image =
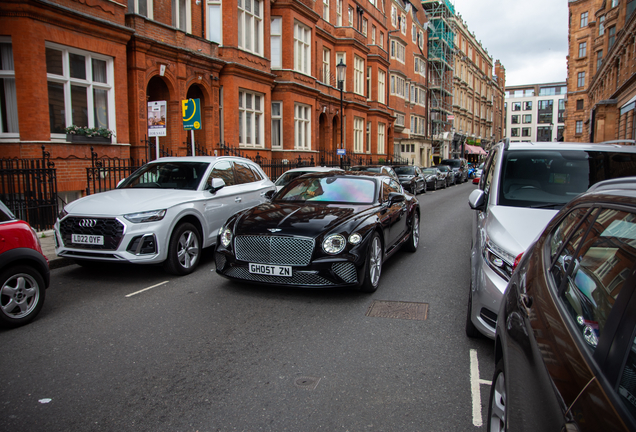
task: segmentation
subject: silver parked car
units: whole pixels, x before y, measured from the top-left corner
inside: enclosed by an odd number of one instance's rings
[[[561,207],[599,181],[612,178],[636,175],[636,147],[601,144],[557,143],[514,143],[502,142],[493,147],[486,161],[478,188],[472,192],[469,198],[470,207],[475,210],[471,259],[471,286],[469,290],[466,325],[466,334],[473,338],[481,333],[493,339],[501,299],[512,273],[522,254],[542,231]]]
[[[247,159],[236,157],[180,157],[176,158],[160,158],[145,165],[128,177],[115,189],[82,198],[66,205],[60,214],[55,226],[56,254],[63,257],[73,258],[80,264],[85,265],[97,262],[126,262],[144,264],[163,263],[168,272],[180,275],[191,273],[199,263],[202,249],[215,245],[219,229],[228,218],[238,212],[266,201],[265,192],[276,189],[273,183],[257,164]]]

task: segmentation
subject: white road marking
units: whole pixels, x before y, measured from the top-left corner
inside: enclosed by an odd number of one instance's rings
[[[479,378],[479,369],[477,353],[476,349],[470,349],[470,379],[471,383],[472,405],[473,424],[477,427],[483,426],[483,422],[481,410],[481,401],[480,384],[492,385],[491,381],[485,380]]]
[[[139,294],[143,292],[157,287],[165,284],[169,282],[170,281],[165,281],[149,287],[148,287],[133,293],[127,295],[124,297],[131,297],[135,295]]]

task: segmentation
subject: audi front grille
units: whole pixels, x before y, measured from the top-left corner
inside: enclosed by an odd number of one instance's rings
[[[309,265],[314,249],[314,239],[277,236],[237,236],[235,240],[235,249],[236,259],[247,262],[278,265],[301,266]]]
[[[60,222],[60,230],[61,238],[65,246],[80,249],[103,250],[116,250],[119,246],[123,238],[124,232],[124,225],[115,219],[74,217],[68,217]],[[96,235],[104,237],[104,245],[88,244],[76,244],[72,242],[72,234],[89,235]]]

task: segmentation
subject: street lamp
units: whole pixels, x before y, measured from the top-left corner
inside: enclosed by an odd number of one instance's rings
[[[340,113],[341,135],[341,140],[340,145],[344,148],[343,135],[343,92],[345,73],[346,69],[346,65],[341,57],[339,64],[336,65],[337,71],[337,75],[338,87],[340,91]]]

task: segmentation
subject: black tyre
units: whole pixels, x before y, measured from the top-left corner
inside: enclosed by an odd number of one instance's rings
[[[366,266],[364,280],[360,289],[362,292],[371,293],[376,291],[379,285],[383,261],[383,249],[379,233],[375,232],[370,240]]]
[[[177,275],[184,275],[192,273],[196,268],[200,260],[201,252],[201,235],[195,226],[189,223],[182,223],[176,227],[172,234],[168,248],[168,256],[164,264],[165,270],[169,273]]]
[[[487,426],[487,431],[504,432],[508,430],[507,419],[507,394],[503,361],[501,358],[497,363],[492,382],[489,401],[489,406]]]
[[[405,250],[409,252],[415,252],[418,248],[420,232],[419,231],[419,223],[420,221],[419,216],[416,212],[413,216],[411,231],[409,240],[405,245]]]
[[[465,331],[467,336],[471,338],[477,338],[481,337],[481,333],[479,331],[475,326],[472,321],[471,317],[472,313],[472,285],[469,294],[467,309],[467,314],[465,326]]]
[[[437,190],[437,181],[435,181],[433,182],[433,186],[432,190],[435,191]]]
[[[46,290],[44,280],[41,274],[34,268],[28,265],[19,265],[4,271],[0,277],[0,324],[6,327],[17,327],[28,323],[36,317],[42,308],[44,303]]]

